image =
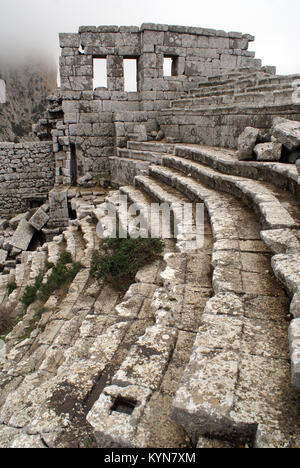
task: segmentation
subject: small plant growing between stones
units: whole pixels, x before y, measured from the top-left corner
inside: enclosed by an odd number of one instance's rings
[[[118,290],[125,292],[133,282],[138,271],[142,267],[150,263],[159,257],[163,250],[164,245],[162,241],[158,239],[146,238],[130,239],[123,239],[118,238],[112,239],[102,240],[99,250],[93,252],[91,263],[90,275],[94,278],[111,284]]]
[[[10,295],[13,291],[17,289],[17,285],[15,281],[12,281],[8,283],[7,286],[7,291],[9,297]]]
[[[24,334],[19,340],[20,342],[30,337],[31,333],[37,328],[37,325],[41,318],[44,313],[47,312],[47,309],[43,307],[40,307],[35,313],[33,317],[29,322],[29,325]]]
[[[74,262],[70,253],[66,251],[60,255],[58,262],[55,265],[49,262],[46,262],[44,271],[38,275],[33,286],[27,286],[21,299],[21,302],[26,309],[37,299],[44,304],[55,291],[70,284],[82,267],[81,263]],[[44,281],[44,277],[47,272],[50,272],[45,282]]]

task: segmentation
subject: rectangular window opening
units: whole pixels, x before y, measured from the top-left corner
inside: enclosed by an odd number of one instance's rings
[[[94,58],[93,61],[93,89],[99,88],[103,88],[107,89],[107,62],[106,58]]]
[[[165,56],[164,59],[164,75],[165,77],[178,76],[178,57],[169,57]]]
[[[137,92],[137,59],[135,58],[124,58],[124,91],[127,92]]]

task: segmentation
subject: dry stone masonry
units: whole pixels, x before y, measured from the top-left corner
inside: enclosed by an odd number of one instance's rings
[[[22,144],[0,143],[0,314],[12,308],[16,322],[0,345],[0,447],[166,447],[171,448],[300,447],[300,324],[300,106],[296,84],[300,75],[278,76],[273,66],[264,66],[248,48],[253,35],[179,26],[144,24],[140,27],[116,26],[82,26],[77,33],[60,33],[60,64],[61,88],[48,97],[48,109],[33,129],[36,141]],[[115,207],[119,225],[124,228],[119,195],[150,210],[151,202],[181,206],[185,203],[204,204],[203,245],[192,250],[190,234],[165,241],[163,257],[141,269],[125,295],[107,285],[92,281],[89,274],[92,253],[99,243],[97,230],[109,205]],[[51,296],[40,310],[37,300],[24,311],[20,301],[27,286],[33,286],[46,265],[51,269],[65,250],[83,266],[67,290]],[[125,59],[136,62],[137,91],[126,92]],[[96,60],[106,61],[107,87],[97,87],[94,83]],[[171,76],[164,76],[166,59],[171,60]]]

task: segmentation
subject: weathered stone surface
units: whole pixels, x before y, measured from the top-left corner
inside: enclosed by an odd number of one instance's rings
[[[32,216],[28,222],[37,230],[41,230],[43,228],[50,218],[44,211],[42,208],[39,208],[36,213]]]
[[[247,127],[239,137],[238,142],[238,156],[239,160],[252,160],[253,158],[253,151],[256,145],[257,140],[259,135],[259,130],[255,128],[249,127]]]
[[[274,119],[272,129],[272,135],[281,143],[287,148],[291,151],[300,148],[300,123],[279,117]]]
[[[7,258],[8,254],[9,253],[5,250],[0,249],[0,267],[3,267]]]
[[[100,448],[134,447],[134,436],[139,422],[145,410],[146,403],[152,393],[149,389],[140,387],[133,386],[121,387],[115,385],[105,388],[102,394],[89,413],[87,417],[88,422],[93,426],[99,449]],[[113,410],[114,404],[121,400],[131,402],[133,409],[131,414],[120,413],[117,407]]]
[[[300,243],[296,235],[295,231],[288,229],[275,229],[273,230],[261,231],[261,237],[264,242],[270,249],[273,253],[278,254],[286,253],[293,250],[300,250]]]
[[[290,311],[294,318],[300,318],[300,292],[296,292],[298,293],[294,294],[292,302],[291,301]]]
[[[53,219],[65,219],[69,217],[68,206],[67,190],[57,190],[53,189],[49,194],[50,212],[50,218]]]
[[[282,151],[282,144],[280,143],[276,143],[272,142],[270,143],[265,143],[259,144],[255,146],[254,151],[255,152],[257,161],[279,161],[281,157]]]
[[[32,225],[28,223],[24,217],[20,222],[19,225],[12,238],[11,243],[13,246],[21,250],[26,251],[33,237],[35,231]]]
[[[292,254],[281,255],[277,255],[272,258],[272,265],[274,272],[276,276],[285,286],[288,291],[291,295],[298,292],[300,288],[300,268],[299,257],[298,253],[290,253]]]

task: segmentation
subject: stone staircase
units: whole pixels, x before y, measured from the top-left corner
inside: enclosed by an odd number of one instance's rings
[[[175,207],[190,202],[204,204],[203,242],[196,250],[188,243],[196,237],[194,231],[174,239],[174,232],[165,241],[163,258],[139,271],[133,284],[122,299],[111,287],[91,282],[89,275],[91,254],[98,241],[96,228],[104,215],[104,197],[85,194],[70,201],[77,216],[62,233],[37,251],[24,254],[23,262],[16,266],[15,277],[18,287],[8,299],[5,293],[6,281],[1,282],[3,301],[17,299],[27,284],[32,284],[46,260],[54,262],[63,250],[69,251],[83,266],[64,297],[50,297],[35,330],[24,340],[25,333],[36,311],[34,303],[7,338],[5,355],[0,349],[0,447],[147,447],[151,448],[228,447],[298,447],[300,442],[298,416],[300,399],[299,390],[290,384],[292,363],[292,384],[298,384],[297,356],[289,353],[288,329],[290,328],[290,349],[295,350],[297,335],[289,325],[291,314],[298,317],[299,261],[299,180],[292,166],[279,163],[237,162],[235,151],[196,145],[129,142],[121,157],[110,158],[120,168],[134,168],[133,185],[125,184],[105,198],[119,210],[119,194],[126,195],[129,203],[149,208],[140,216],[148,216],[152,202],[170,204],[175,221],[177,214]],[[156,231],[162,236],[163,226],[159,221]]]
[[[130,143],[119,160],[120,166],[129,160],[136,165],[135,188],[125,188],[137,194],[139,190],[156,202],[203,202],[207,211],[213,235],[211,263],[213,269],[211,286],[213,291],[211,299],[206,296],[204,308],[192,330],[196,335],[191,356],[169,406],[171,418],[184,428],[194,446],[203,447],[249,446],[262,447],[293,447],[299,444],[299,431],[297,423],[297,413],[299,406],[299,391],[290,384],[290,358],[292,358],[292,383],[296,385],[297,356],[289,353],[288,332],[291,311],[297,317],[296,301],[300,278],[300,272],[295,260],[299,257],[299,179],[294,167],[279,163],[238,162],[234,151],[196,145],[168,145],[166,153],[165,143]],[[149,446],[146,438],[141,438],[147,418],[148,403],[157,392],[164,393],[164,386],[159,387],[148,377],[146,356],[140,361],[146,363],[140,378],[129,378],[138,366],[137,351],[130,353],[112,381],[116,387],[107,387],[87,418],[94,427],[99,446]],[[117,428],[118,415],[108,413],[117,396],[122,394],[126,401],[136,402],[131,415],[126,414],[122,431]],[[139,172],[138,161],[133,158],[137,153],[146,166]],[[180,326],[176,320],[167,324],[177,331]],[[141,421],[132,429],[132,419]],[[202,277],[191,288],[201,285]],[[187,259],[193,258],[192,252],[187,252]],[[153,163],[155,153],[159,164]],[[196,272],[202,272],[198,262]],[[164,310],[163,318],[171,314]],[[290,301],[294,294],[294,300],[290,309]],[[169,273],[163,277],[164,285]]]
[[[266,130],[271,127],[273,117],[281,115],[292,120],[300,120],[300,107],[297,90],[299,86],[300,75],[283,76],[274,74],[274,70],[266,68],[261,70],[241,69],[237,71],[209,78],[183,95],[179,99],[172,101],[169,108],[162,110],[158,118],[158,123],[169,141],[175,140],[182,143],[191,143],[213,145],[223,147],[236,148],[238,138],[245,127],[250,126]]]

